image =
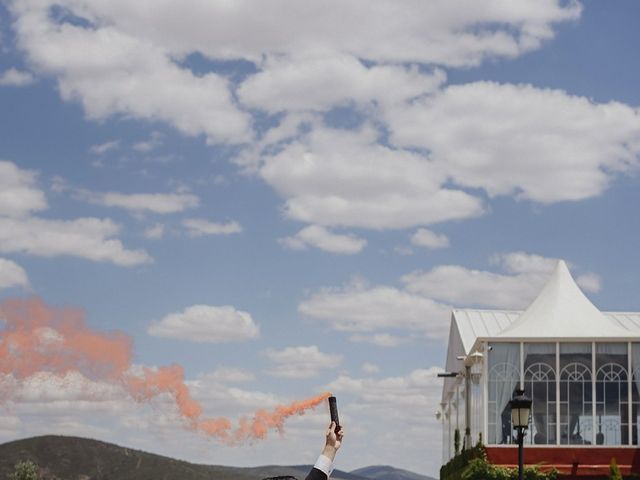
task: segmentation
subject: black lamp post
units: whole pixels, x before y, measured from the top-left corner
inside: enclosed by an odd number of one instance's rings
[[[514,396],[510,401],[512,425],[513,429],[517,430],[518,450],[518,466],[519,470],[518,475],[519,480],[523,480],[523,440],[525,432],[528,428],[530,412],[532,400],[525,395],[524,390],[516,390]]]

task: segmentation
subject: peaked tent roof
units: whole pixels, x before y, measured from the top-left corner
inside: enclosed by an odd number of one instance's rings
[[[616,339],[639,338],[639,332],[626,328],[613,318],[600,312],[588,299],[576,284],[569,271],[565,262],[560,259],[553,274],[538,296],[524,312],[509,326],[493,337],[500,340],[512,339],[517,340],[526,339]]]

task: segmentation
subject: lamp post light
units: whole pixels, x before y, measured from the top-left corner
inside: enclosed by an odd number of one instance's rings
[[[525,432],[528,428],[532,400],[524,394],[524,390],[519,389],[515,391],[515,395],[510,401],[512,426],[514,430],[517,430],[518,450],[518,479],[523,480],[523,440]]]

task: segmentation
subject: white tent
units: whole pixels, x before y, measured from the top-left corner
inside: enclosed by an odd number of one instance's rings
[[[526,347],[534,344],[545,345],[555,351],[555,365],[551,362],[551,367],[559,366],[561,344],[590,345],[593,358],[590,374],[592,378],[594,396],[596,391],[596,352],[604,351],[604,345],[615,345],[620,348],[624,347],[626,357],[627,387],[631,392],[632,378],[640,377],[640,312],[601,312],[583,293],[573,279],[564,261],[559,261],[555,270],[539,294],[525,311],[462,309],[453,310],[452,314],[446,363],[446,371],[460,374],[456,377],[449,377],[444,380],[441,408],[444,428],[445,415],[449,432],[456,427],[461,430],[470,425],[476,438],[480,432],[487,433],[488,374],[491,345],[512,345],[520,354],[518,383],[523,387],[524,379],[524,351],[534,351],[536,347]],[[472,367],[475,371],[475,383],[466,392],[467,383],[463,382],[464,377],[469,375],[470,369],[464,367]],[[476,411],[471,413],[472,419],[461,418],[463,404],[471,403]],[[560,371],[557,367],[553,373],[557,388],[560,388]],[[460,424],[452,428],[451,421],[454,410]],[[627,442],[631,442],[631,422],[627,419],[629,434],[624,436]],[[592,401],[587,408],[593,409],[592,417],[596,417],[596,402]],[[632,410],[631,399],[627,404],[630,419]],[[557,421],[561,422],[559,406],[554,405],[553,409],[558,408]],[[554,426],[559,433],[555,441],[560,442],[560,426]],[[450,432],[445,441],[451,444],[452,440]],[[492,421],[500,423],[493,413]],[[589,416],[589,420],[595,426],[595,420]],[[638,436],[634,428],[634,439]],[[632,357],[635,365],[632,370]]]

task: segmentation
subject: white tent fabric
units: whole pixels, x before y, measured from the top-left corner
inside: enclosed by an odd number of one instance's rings
[[[544,341],[548,342],[595,341],[629,341],[640,342],[640,312],[600,312],[588,299],[574,281],[564,261],[559,261],[555,271],[539,295],[525,311],[488,310],[470,309],[455,309],[452,313],[446,368],[446,372],[463,371],[463,363],[457,357],[469,355],[479,347],[481,341]],[[457,380],[449,378],[444,382],[443,399],[450,397]]]
[[[540,339],[623,339],[634,337],[638,337],[638,333],[627,329],[614,320],[600,312],[586,297],[574,281],[564,261],[559,261],[553,274],[539,295],[514,323],[500,332],[495,338],[500,340],[507,339],[513,340]]]

